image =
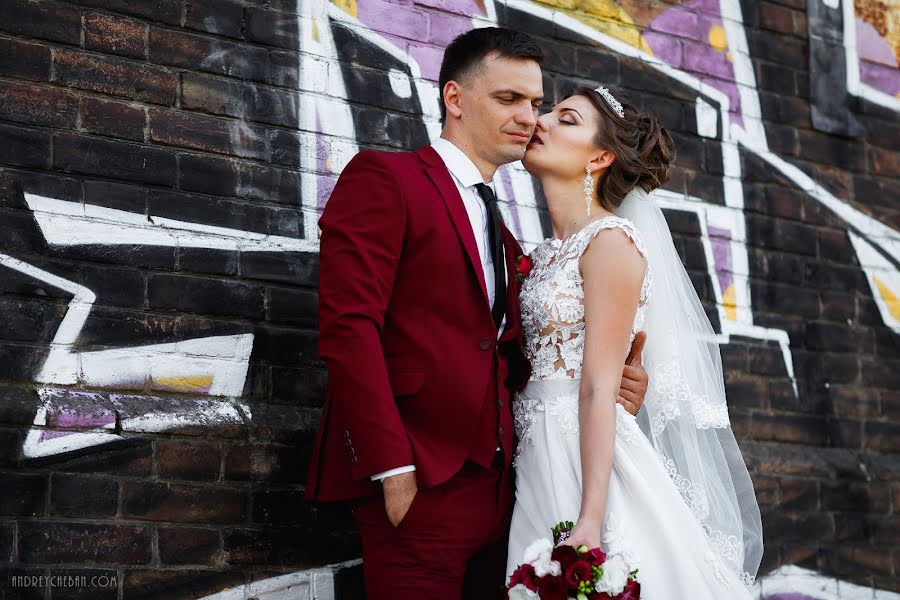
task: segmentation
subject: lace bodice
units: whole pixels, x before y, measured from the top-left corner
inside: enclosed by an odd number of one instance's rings
[[[583,280],[580,273],[579,260],[593,238],[601,231],[613,228],[621,229],[631,238],[639,252],[646,258],[644,241],[632,223],[626,219],[614,216],[607,216],[592,222],[566,240],[547,239],[530,253],[533,263],[532,269],[523,285],[520,297],[521,311],[525,336],[525,354],[532,362],[532,380],[581,378],[585,327]],[[643,325],[650,294],[652,275],[648,264],[643,280],[638,307],[631,331],[631,341]]]

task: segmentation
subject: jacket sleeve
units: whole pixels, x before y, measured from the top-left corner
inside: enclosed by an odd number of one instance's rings
[[[414,464],[412,451],[391,390],[381,340],[381,335],[403,246],[406,227],[406,210],[400,182],[376,151],[363,151],[346,166],[332,193],[321,218],[319,301],[320,324],[319,353],[326,363],[329,377],[329,395],[336,422],[345,425],[329,434],[343,436],[353,479],[360,479],[398,467]]]

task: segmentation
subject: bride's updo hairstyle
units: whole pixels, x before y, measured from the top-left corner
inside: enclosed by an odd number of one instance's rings
[[[605,98],[592,88],[578,87],[571,93],[588,98],[601,115],[596,138],[597,147],[610,150],[617,158],[601,177],[596,192],[601,206],[610,212],[619,207],[632,187],[639,187],[649,193],[669,181],[669,168],[675,158],[675,148],[671,136],[654,115],[640,111],[625,97],[621,90],[613,88],[608,91],[621,105],[625,117],[620,117]]]

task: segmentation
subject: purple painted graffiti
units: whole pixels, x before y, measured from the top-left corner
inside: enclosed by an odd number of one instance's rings
[[[412,56],[418,64],[423,78],[434,81],[438,80],[443,51],[452,39],[472,28],[471,16],[485,16],[483,7],[477,2],[470,0],[456,0],[444,2],[436,2],[434,6],[416,4],[415,8],[411,7],[399,10],[396,2],[384,0],[368,0],[358,4],[358,19],[372,29],[382,34],[385,39],[401,50]]]
[[[893,50],[885,39],[881,37],[872,25],[860,19],[856,19],[857,50],[859,55],[860,81],[892,96],[896,96],[900,91],[900,69],[898,69],[898,62]]]
[[[743,123],[738,89],[735,80],[734,69],[727,50],[719,5],[715,0],[692,0],[664,12],[651,22],[644,36],[654,55],[673,67],[697,74],[702,79],[729,97],[732,120],[739,124]],[[713,47],[712,40],[717,42],[717,47]]]
[[[731,246],[731,233],[727,229],[709,226],[708,230],[714,258],[716,272],[720,287],[723,292],[733,283],[734,279],[731,267],[732,263]]]

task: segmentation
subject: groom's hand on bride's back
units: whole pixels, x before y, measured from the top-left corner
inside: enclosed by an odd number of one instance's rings
[[[641,331],[636,334],[624,368],[617,401],[632,415],[637,415],[644,401],[649,383],[649,377],[642,365],[641,353],[647,338],[646,332]]]

